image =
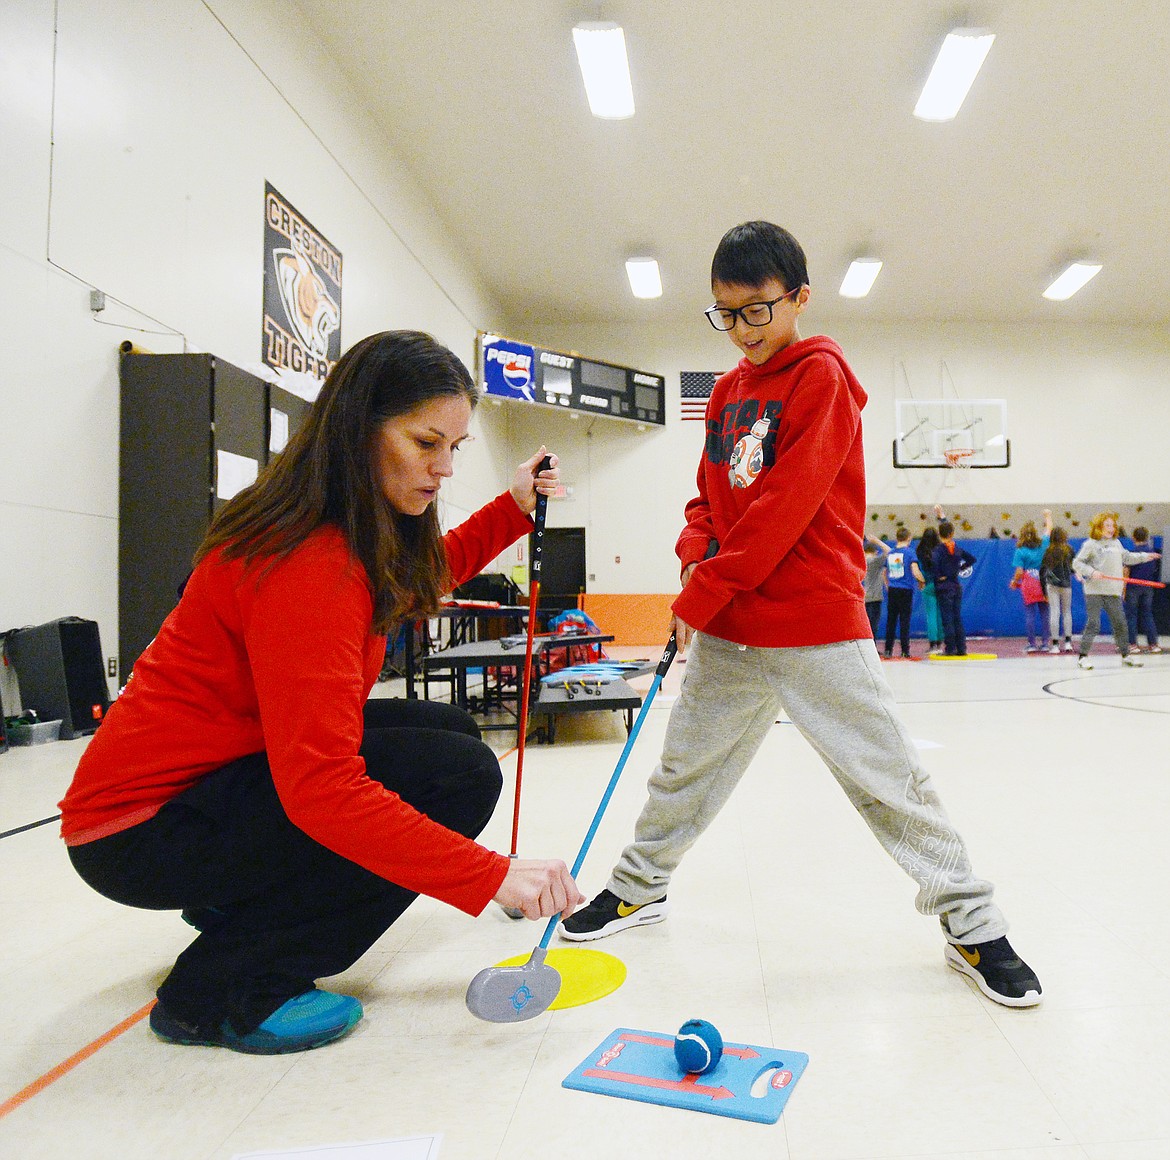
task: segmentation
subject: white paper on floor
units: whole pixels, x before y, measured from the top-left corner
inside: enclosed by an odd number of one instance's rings
[[[271,1160],[294,1160],[298,1158],[309,1158],[313,1160],[437,1160],[442,1137],[438,1135],[427,1135],[348,1144],[321,1145],[289,1150],[250,1152],[233,1155],[232,1160],[251,1160],[262,1157]]]

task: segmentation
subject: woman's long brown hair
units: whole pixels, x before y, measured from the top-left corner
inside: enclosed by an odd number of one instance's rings
[[[427,334],[415,331],[388,331],[361,340],[342,356],[326,379],[302,427],[253,485],[236,495],[216,515],[194,558],[196,563],[220,547],[225,558],[276,559],[288,554],[323,524],[335,524],[366,571],[374,592],[373,630],[384,633],[401,620],[434,614],[450,580],[437,514],[432,503],[420,517],[396,512],[380,490],[373,462],[373,442],[382,423],[443,396],[463,396],[474,408],[479,394],[462,360]]]

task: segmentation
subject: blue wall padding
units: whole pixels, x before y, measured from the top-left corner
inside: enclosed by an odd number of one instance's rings
[[[1021,594],[1008,586],[1014,571],[1012,560],[1017,545],[1013,539],[956,540],[957,545],[969,552],[976,560],[971,576],[963,581],[962,612],[965,632],[969,636],[1021,637],[1025,635],[1024,609]],[[1074,576],[1072,603],[1073,631],[1078,634],[1083,627],[1085,617],[1083,584]],[[916,590],[911,620],[911,632],[914,637],[925,638],[925,618],[921,596]],[[1069,541],[1075,556],[1085,539],[1081,538]],[[1100,631],[1111,636],[1108,621],[1103,617]],[[1153,550],[1161,551],[1161,537],[1152,537]],[[884,640],[885,616],[884,609],[880,629]],[[1124,539],[1125,547],[1132,549],[1132,540]],[[911,554],[918,544],[915,540],[911,546]]]

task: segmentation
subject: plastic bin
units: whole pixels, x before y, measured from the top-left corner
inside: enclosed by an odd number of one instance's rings
[[[26,746],[40,744],[58,740],[62,723],[61,719],[41,722],[9,724],[7,728],[9,744],[13,746]]]

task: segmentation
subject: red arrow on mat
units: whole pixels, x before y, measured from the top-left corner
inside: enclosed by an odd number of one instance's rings
[[[616,1072],[606,1069],[587,1069],[582,1073],[584,1077],[610,1080],[643,1086],[680,1091],[687,1091],[714,1099],[733,1098],[734,1093],[725,1087],[711,1087],[697,1083],[697,1077],[692,1076],[682,1080],[676,1081],[628,1073]]]
[[[620,1036],[621,1040],[669,1048],[673,1049],[674,1042],[672,1038],[627,1033]],[[749,1046],[739,1047],[724,1045],[723,1054],[745,1059],[759,1058],[760,1054]]]
[[[668,1047],[673,1049],[674,1040],[670,1038],[642,1034],[624,1033],[619,1038],[624,1041],[641,1043],[656,1046]]]

